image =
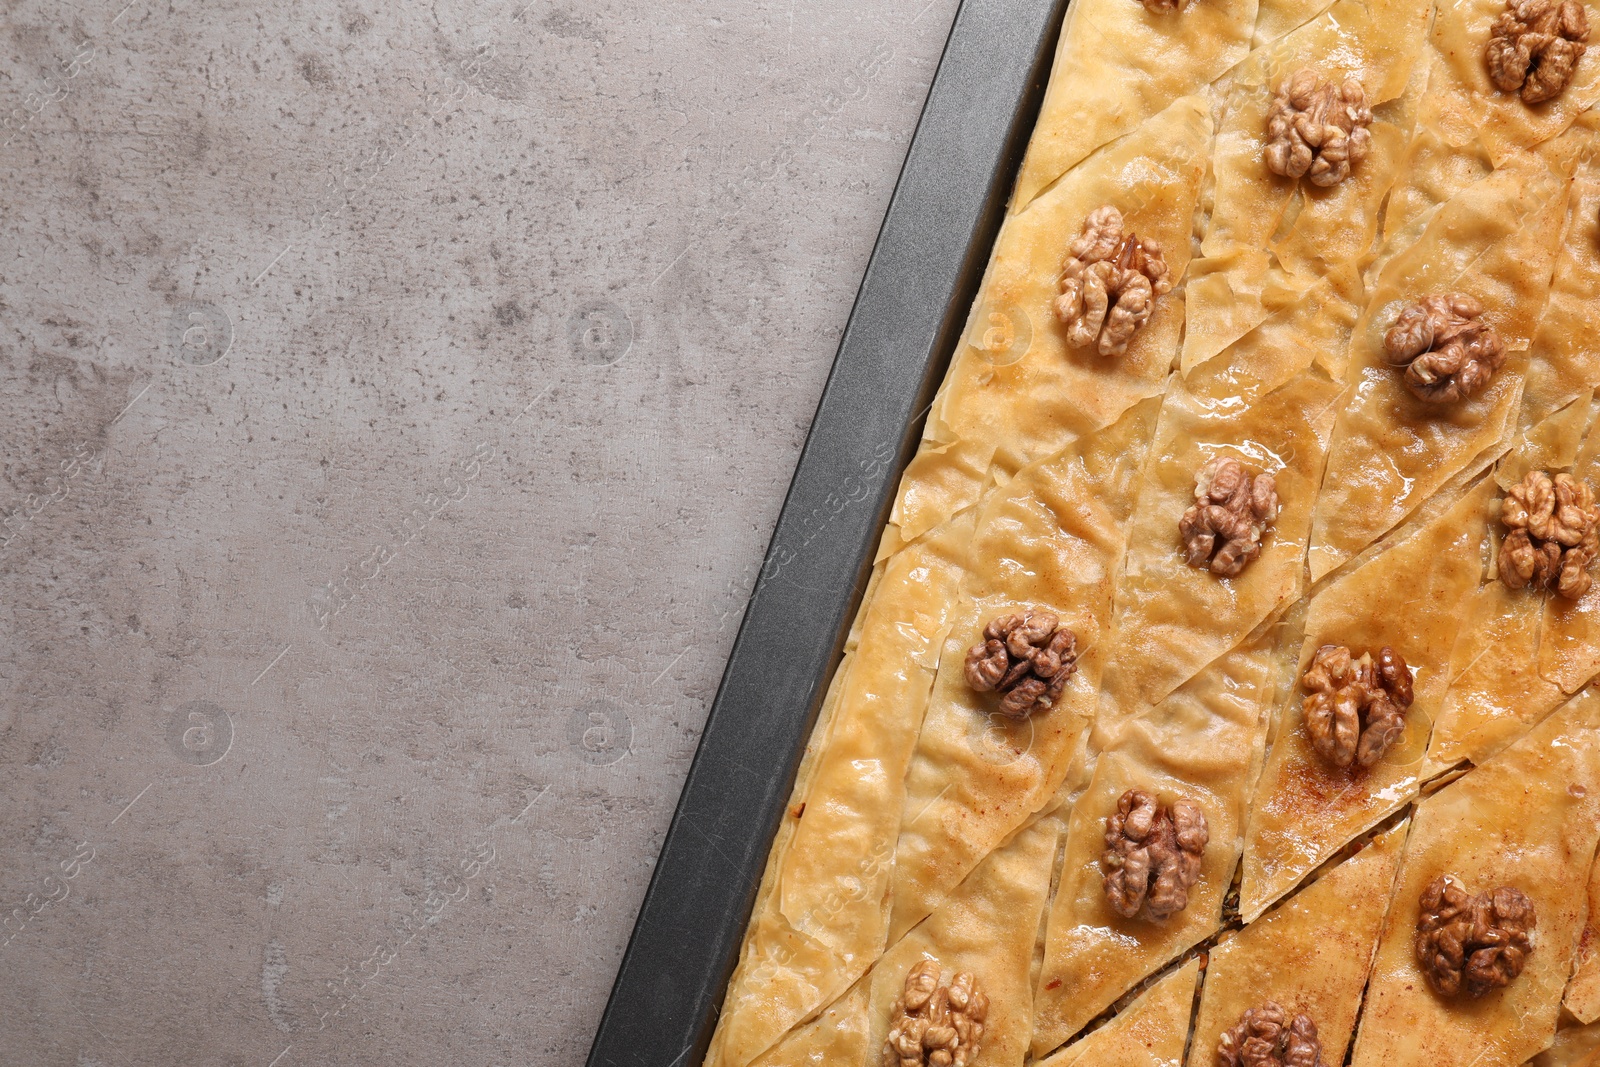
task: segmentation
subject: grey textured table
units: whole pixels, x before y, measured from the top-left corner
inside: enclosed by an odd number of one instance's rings
[[[600,4],[152,3],[21,0],[0,15],[0,368],[0,600],[5,616],[0,702],[0,1063],[21,1065],[580,1064],[584,1057],[952,17],[956,0]]]

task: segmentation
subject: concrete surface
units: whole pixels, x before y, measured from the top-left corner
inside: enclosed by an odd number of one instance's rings
[[[955,0],[668,0],[663,4],[336,0],[7,0],[0,22],[0,428],[0,611],[0,909],[0,1064],[11,1065],[578,1065],[583,1060],[955,8]]]

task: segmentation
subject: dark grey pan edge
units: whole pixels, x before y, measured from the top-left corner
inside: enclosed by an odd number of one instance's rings
[[[770,847],[829,678],[837,662],[903,467],[915,449],[922,419],[948,364],[982,275],[1038,109],[1067,0],[964,0],[955,20],[782,510],[587,1062],[589,1067],[698,1067],[709,1041]]]

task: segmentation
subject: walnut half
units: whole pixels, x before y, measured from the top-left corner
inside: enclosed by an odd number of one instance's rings
[[[1507,0],[1506,10],[1494,23],[1485,53],[1485,59],[1491,79],[1501,91],[1519,94],[1526,104],[1536,104],[1558,96],[1572,78],[1576,65],[1585,53],[1589,27],[1585,7],[1576,0]]]
[[[1051,612],[1028,610],[1022,613],[1002,616],[991,621],[983,632],[984,640],[970,647],[963,668],[968,685],[977,692],[1001,691],[1005,693],[998,712],[1018,720],[1053,707],[1076,668],[1077,654],[1076,637],[1072,630],[1059,626],[1059,618]]]
[[[1229,577],[1235,576],[1260,555],[1262,538],[1276,518],[1279,504],[1274,477],[1266,474],[1251,475],[1238,460],[1216,455],[1197,472],[1194,504],[1181,516],[1179,528],[1189,566],[1207,567],[1214,573]]]
[[[1132,788],[1121,796],[1115,812],[1108,817],[1105,835],[1107,848],[1102,858],[1105,891],[1112,909],[1125,918],[1143,915],[1158,922],[1186,908],[1189,890],[1198,880],[1209,831],[1205,813],[1194,803],[1183,798],[1165,808],[1152,793]]]
[[[1124,355],[1134,334],[1151,316],[1155,299],[1172,290],[1171,277],[1159,244],[1130,232],[1125,234],[1123,216],[1115,206],[1105,205],[1090,213],[1070,248],[1059,282],[1061,294],[1054,303],[1055,314],[1067,328],[1067,341],[1076,348],[1095,345],[1100,355]]]
[[[940,985],[941,967],[937,961],[924,958],[907,973],[902,994],[891,1009],[890,1028],[882,1053],[882,1067],[966,1067],[977,1055],[981,1045],[989,1002],[972,973],[958,972],[948,985]]]
[[[1506,985],[1521,973],[1533,948],[1531,936],[1537,924],[1533,903],[1522,891],[1508,886],[1475,895],[1469,894],[1457,880],[1447,875],[1435,878],[1423,890],[1414,944],[1417,960],[1430,986],[1441,996],[1454,996],[1463,989],[1474,998]]]
[[[1509,491],[1502,503],[1501,519],[1508,531],[1499,551],[1499,575],[1508,588],[1553,588],[1560,596],[1575,600],[1583,597],[1593,582],[1588,568],[1600,550],[1600,510],[1588,485],[1563,472],[1553,476],[1535,469]]]
[[[1290,1017],[1276,1002],[1268,1001],[1259,1007],[1247,1010],[1233,1029],[1224,1032],[1218,1044],[1218,1059],[1223,1067],[1322,1067],[1321,1048],[1316,1025],[1308,1015],[1301,1013]]]
[[[1306,728],[1317,754],[1338,768],[1348,768],[1354,763],[1366,768],[1375,764],[1397,742],[1404,729],[1406,712],[1413,701],[1413,674],[1401,655],[1385,645],[1374,659],[1369,651],[1356,660],[1348,647],[1330,644],[1319,647],[1301,680],[1308,692],[1303,705]]]
[[[1346,78],[1340,86],[1324,81],[1314,69],[1301,69],[1281,85],[1267,114],[1265,163],[1277,175],[1297,179],[1304,176],[1314,185],[1328,187],[1342,182],[1370,151],[1372,112],[1365,105],[1364,91],[1358,79]]]
[[[1403,309],[1385,336],[1385,349],[1392,364],[1405,367],[1405,382],[1416,398],[1429,403],[1449,403],[1473,396],[1484,388],[1505,360],[1505,346],[1492,326],[1482,320],[1483,307],[1475,298],[1462,294],[1432,295]]]

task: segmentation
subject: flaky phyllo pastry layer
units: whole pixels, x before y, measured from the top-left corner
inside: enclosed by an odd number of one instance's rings
[[[903,480],[872,576],[772,849],[706,1067],[1057,1067],[1600,1064],[1600,694],[1600,587],[1589,574],[1600,540],[1600,107],[1600,56],[1584,56],[1591,10],[1575,0],[1073,0],[1040,119],[965,335]]]

